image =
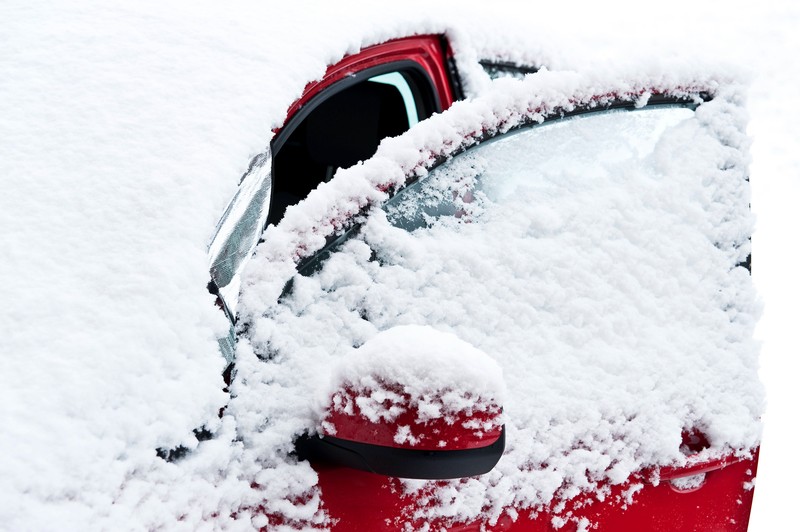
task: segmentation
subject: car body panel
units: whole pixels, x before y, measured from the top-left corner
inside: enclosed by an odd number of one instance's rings
[[[518,510],[516,520],[506,514],[493,523],[483,521],[460,523],[443,519],[436,522],[414,519],[414,513],[418,508],[418,501],[403,494],[403,489],[396,479],[343,467],[315,465],[326,506],[335,531],[364,530],[391,532],[409,527],[416,530],[429,527],[450,532],[504,531],[513,532],[574,532],[588,529],[603,532],[745,532],[748,527],[757,463],[757,453],[752,457],[729,457],[728,461],[705,461],[706,467],[712,467],[702,484],[692,491],[680,491],[669,480],[661,479],[658,483],[639,477],[621,485],[611,486],[599,493],[584,494],[557,511],[552,507],[535,510]],[[697,475],[696,468],[674,468],[675,475]]]

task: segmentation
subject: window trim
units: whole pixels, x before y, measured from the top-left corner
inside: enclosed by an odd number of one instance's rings
[[[456,99],[463,99],[463,95],[456,90],[456,84],[460,87],[460,79],[455,79],[452,70],[447,63],[453,57],[446,35],[428,34],[396,39],[364,48],[355,54],[346,56],[336,63],[329,66],[325,74],[320,80],[308,83],[301,96],[287,109],[287,123],[310,101],[336,82],[357,74],[361,71],[372,67],[404,60],[414,61],[428,74],[441,103],[441,110],[445,110],[451,106]],[[284,126],[280,126],[272,130],[277,136]]]
[[[662,107],[683,107],[695,110],[701,104],[689,96],[685,97],[654,94],[645,105],[639,105],[634,101],[623,99],[616,99],[605,104],[592,106],[591,104],[579,107],[571,111],[550,114],[541,121],[525,120],[505,131],[488,132],[472,139],[468,146],[460,146],[449,152],[440,154],[425,169],[430,172],[453,158],[474,148],[500,139],[509,137],[526,130],[582,115],[622,110],[632,112]],[[355,215],[348,226],[338,234],[329,235],[325,245],[314,253],[295,262],[296,272],[301,275],[311,275],[320,268],[327,257],[339,246],[359,231],[362,225]],[[393,201],[399,195],[420,185],[420,177],[411,177],[399,188],[389,191],[389,197],[382,203],[371,207],[379,207]],[[699,93],[703,102],[711,101],[712,97],[706,93]]]
[[[416,61],[409,59],[403,59],[367,68],[332,84],[322,91],[316,94],[301,107],[285,124],[272,140],[270,146],[274,162],[274,157],[292,134],[312,112],[331,97],[375,76],[395,72],[399,72],[404,75],[408,74],[418,79],[409,80],[409,85],[418,105],[417,110],[419,116],[443,111],[441,100],[434,83],[427,71]],[[420,82],[424,83],[430,94],[416,94],[420,89]],[[424,113],[420,112],[419,105],[421,103],[431,107],[423,109]]]
[[[364,69],[348,77],[334,83],[313,97],[289,119],[283,128],[276,135],[269,146],[272,156],[270,172],[271,186],[268,213],[264,226],[261,230],[262,234],[270,223],[277,223],[275,213],[273,209],[276,204],[276,196],[279,192],[279,187],[275,187],[276,177],[276,163],[281,149],[292,135],[314,111],[331,98],[375,76],[395,72],[400,73],[407,81],[416,105],[417,115],[422,120],[442,110],[442,104],[434,83],[425,68],[416,61],[411,59],[405,59],[385,63]]]

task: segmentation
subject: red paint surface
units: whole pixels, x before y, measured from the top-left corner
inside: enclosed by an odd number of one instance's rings
[[[423,35],[399,39],[368,47],[355,54],[346,57],[336,64],[329,67],[321,80],[309,83],[305,88],[301,97],[290,106],[285,123],[289,121],[302,107],[326,88],[340,80],[369,68],[393,62],[408,60],[416,62],[428,75],[432,81],[439,97],[443,110],[448,109],[454,100],[453,92],[448,79],[445,54],[443,48],[441,37],[437,35]]]
[[[625,484],[612,487],[601,502],[594,493],[574,499],[560,512],[555,512],[552,506],[542,509],[535,516],[518,508],[519,516],[515,522],[506,514],[494,525],[479,522],[465,523],[429,522],[433,529],[462,532],[483,530],[517,532],[576,532],[579,518],[587,518],[592,526],[591,531],[606,532],[746,532],[753,498],[752,481],[756,473],[757,453],[753,458],[717,460],[698,489],[688,492],[677,491],[669,481],[663,480],[657,485],[639,476]],[[424,529],[425,521],[412,519],[423,497],[404,497],[402,487],[396,479],[350,469],[326,466],[317,468],[325,506],[334,521],[332,531],[402,531],[406,525],[412,530]],[[692,474],[701,466],[696,464],[685,469],[671,468],[671,477]],[[642,489],[631,495],[627,502],[624,493],[636,484],[643,484]],[[553,524],[553,517],[566,518],[566,522],[558,529]]]
[[[339,390],[333,397],[341,404],[348,404],[350,413],[345,413],[342,408],[330,407],[322,426],[334,428],[328,434],[342,439],[391,447],[422,450],[464,450],[490,446],[500,437],[502,430],[502,407],[493,404],[484,410],[465,410],[449,416],[444,416],[426,421],[418,420],[419,411],[413,405],[412,398],[398,385],[391,390],[398,396],[402,397],[402,401],[383,405],[399,407],[405,410],[391,421],[383,420],[373,422],[363,415],[356,401],[357,394],[350,389]],[[399,443],[394,439],[400,427],[408,427],[414,440]]]

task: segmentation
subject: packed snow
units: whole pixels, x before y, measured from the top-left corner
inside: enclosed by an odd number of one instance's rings
[[[681,463],[681,432],[699,428],[711,438],[710,456],[731,452],[747,455],[759,442],[762,393],[757,378],[757,347],[751,338],[758,310],[747,269],[739,266],[748,256],[752,220],[748,210],[747,147],[740,91],[733,86],[713,91],[714,81],[687,80],[718,94],[695,111],[674,108],[609,114],[548,125],[473,149],[427,175],[418,168],[475,140],[470,133],[506,129],[575,106],[572,95],[615,94],[640,103],[642,88],[665,83],[657,79],[602,85],[597,76],[538,74],[522,82],[505,80],[483,98],[461,105],[396,139],[385,140],[373,160],[343,172],[289,212],[278,228],[270,228],[244,278],[241,320],[246,331],[239,356],[251,358],[246,376],[259,382],[257,394],[234,382],[232,406],[251,412],[261,408],[275,425],[252,429],[276,436],[291,425],[296,433],[317,426],[325,412],[313,409],[306,398],[324,385],[321,375],[379,332],[408,324],[426,325],[452,333],[488,354],[500,364],[509,393],[503,407],[508,440],[505,456],[492,472],[475,480],[408,486],[430,492],[413,519],[496,522],[508,508],[535,510],[567,500],[606,482],[618,485],[643,468]],[[380,203],[388,181],[414,170],[424,173],[418,187],[397,197],[383,210],[373,208],[360,231],[327,258],[318,273],[295,276],[293,264],[318,249],[367,205]],[[410,387],[432,386],[435,375],[416,376],[403,371]],[[394,380],[397,362],[385,366],[378,378]],[[474,379],[460,381],[466,394]],[[438,148],[430,139],[443,138]]]
[[[251,340],[262,357],[266,338],[275,338],[270,363],[259,360],[249,343],[242,343],[233,399],[224,392],[217,340],[228,328],[207,290],[207,243],[250,160],[261,154],[305,84],[323,75],[326,66],[363,46],[414,33],[448,32],[470,96],[495,90],[476,64],[479,57],[524,61],[558,70],[604,61],[610,72],[591,81],[611,80],[613,91],[631,89],[622,82],[633,72],[626,54],[651,39],[698,26],[703,17],[671,16],[663,29],[648,33],[637,6],[605,20],[632,32],[628,43],[602,27],[603,13],[587,8],[586,21],[563,31],[551,23],[565,14],[508,3],[492,7],[492,16],[454,3],[437,8],[426,4],[423,18],[407,6],[380,6],[355,17],[356,5],[275,7],[242,0],[231,4],[140,2],[135,6],[97,1],[35,3],[10,1],[0,6],[0,119],[1,231],[3,292],[0,386],[0,528],[14,530],[68,529],[249,529],[270,524],[266,515],[280,515],[287,525],[326,526],[314,471],[289,456],[293,434],[318,428],[322,401],[317,392],[329,386],[331,374],[314,376],[321,388],[302,398],[311,385],[290,380],[285,404],[275,404],[276,386],[301,364],[298,353],[309,353],[330,367],[378,332],[376,325],[338,316],[349,327],[331,352],[277,329],[280,320],[293,320],[290,307],[264,318],[294,268],[299,219],[310,219],[313,203],[299,207],[260,258],[275,265],[273,280],[250,275]],[[756,310],[728,307],[731,337],[704,337],[703,367],[713,367],[713,355],[731,340],[740,340],[724,360],[741,360],[741,367],[720,366],[712,379],[728,391],[724,377],[738,371],[747,376],[740,405],[746,419],[736,432],[713,401],[686,415],[706,424],[718,446],[744,449],[757,443],[761,393],[755,382],[755,346],[749,341]],[[392,238],[427,252],[425,237],[418,242],[384,222],[379,211],[337,260],[355,262],[350,272],[328,270],[306,279],[305,304],[352,305],[345,286],[389,288],[363,256],[365,245],[388,246]],[[762,139],[755,163],[763,184],[773,169],[785,177],[797,172],[788,154],[773,165],[766,162],[789,137],[779,135],[787,110],[760,83],[754,108],[775,119],[755,121]],[[523,505],[572,494],[562,486],[580,489],[613,472],[594,458],[582,472],[568,452],[535,484],[539,488]],[[733,59],[754,64],[764,56],[746,41],[778,42],[770,32],[755,30],[732,15],[701,29],[693,54],[725,35]],[[519,471],[496,484],[477,479],[447,489],[458,495],[446,511],[459,518],[472,515],[480,503],[491,500],[494,516],[509,495],[509,486],[531,472]],[[384,158],[353,180],[336,179],[370,204],[383,199],[374,189],[381,164],[396,184],[407,169],[425,166],[419,154],[385,149]],[[743,116],[725,114],[719,105],[691,122],[696,127],[730,132],[726,154],[737,154],[728,173],[744,172]],[[535,214],[533,229],[559,235],[586,215],[574,205],[575,221],[554,210]],[[704,212],[727,222],[720,241],[733,242],[750,231],[752,221],[745,213]],[[731,269],[717,301],[752,302],[751,288]],[[617,474],[645,463],[667,462],[671,447],[620,459]],[[482,112],[487,117],[529,89],[508,83]],[[432,324],[489,353],[475,331],[442,321]],[[666,75],[656,66],[647,81],[669,84],[694,76],[684,68]],[[578,335],[537,338],[534,346],[568,346],[587,340]],[[181,446],[192,452],[171,464],[157,457],[155,449]],[[470,118],[456,113],[426,134],[466,135],[447,128]],[[331,283],[352,274],[324,300],[314,285],[325,274]],[[792,85],[777,52],[768,61],[771,76]],[[614,413],[598,405],[595,419],[616,430]],[[780,21],[785,31],[794,19],[768,13],[752,20]],[[192,430],[204,425],[217,436],[200,443]],[[555,80],[540,96],[554,98],[566,88]],[[507,472],[526,450],[510,446],[509,453]],[[590,307],[571,309],[570,318],[592,318]],[[574,376],[561,369],[554,387],[563,386]],[[695,79],[716,90],[723,77]],[[698,338],[676,334],[669,346]],[[508,404],[522,410],[512,386]],[[723,247],[702,260],[723,260]],[[426,489],[423,484],[407,482],[405,490]],[[326,196],[341,199],[341,190],[330,189]]]

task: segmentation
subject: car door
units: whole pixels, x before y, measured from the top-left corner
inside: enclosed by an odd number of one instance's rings
[[[218,297],[217,304],[234,324],[239,291],[239,275],[250,257],[266,225],[279,223],[287,207],[303,200],[314,187],[330,179],[336,170],[351,166],[372,156],[382,138],[398,135],[422,120],[449,107],[460,94],[458,77],[446,39],[439,35],[421,35],[394,40],[368,47],[330,66],[322,79],[309,83],[300,98],[289,107],[285,123],[278,129],[266,150],[252,159],[236,193],[220,219],[209,247],[210,291]],[[220,341],[221,350],[228,362],[233,362],[235,338],[232,331]]]
[[[313,463],[319,484],[305,487],[320,496],[333,522],[343,530],[433,526],[454,529],[550,530],[564,526],[605,530],[653,529],[668,521],[672,530],[746,530],[758,444],[761,392],[751,334],[755,306],[748,270],[750,216],[747,203],[746,144],[737,88],[723,88],[700,76],[675,85],[644,77],[623,82],[565,73],[500,83],[491,94],[422,124],[381,148],[373,159],[313,191],[309,204],[289,209],[283,222],[269,230],[243,282],[240,334],[252,361],[243,379],[271,383],[259,388],[260,412],[288,431],[257,428],[288,441],[303,433],[324,436],[328,394],[349,358],[378,333],[411,323],[450,333],[488,354],[501,366],[508,389],[503,411],[508,440],[505,453],[496,467],[485,475],[452,480],[406,481],[358,471],[338,463]],[[234,385],[233,404],[252,393],[247,384]],[[436,374],[438,361],[433,356],[421,371]],[[451,392],[432,392],[431,405]],[[400,439],[405,443],[408,427],[396,426]]]

